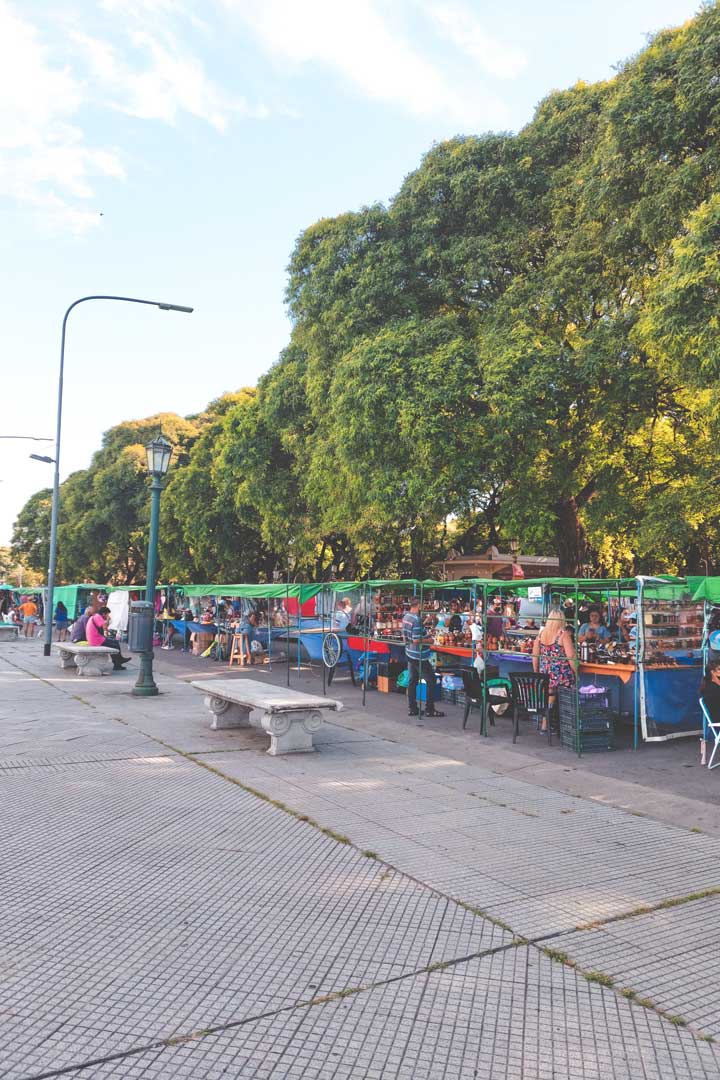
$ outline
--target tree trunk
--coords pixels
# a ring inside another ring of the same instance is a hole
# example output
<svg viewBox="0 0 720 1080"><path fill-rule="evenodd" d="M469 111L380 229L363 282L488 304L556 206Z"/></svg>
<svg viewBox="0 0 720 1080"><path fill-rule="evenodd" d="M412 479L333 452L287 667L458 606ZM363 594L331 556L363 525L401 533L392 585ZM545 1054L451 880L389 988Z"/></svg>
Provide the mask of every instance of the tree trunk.
<svg viewBox="0 0 720 1080"><path fill-rule="evenodd" d="M572 497L568 499L562 499L557 502L555 507L556 519L555 531L556 537L556 547L559 559L559 571L561 576L580 577L582 573L581 567L585 559L586 548L585 533L579 517L577 500Z"/></svg>

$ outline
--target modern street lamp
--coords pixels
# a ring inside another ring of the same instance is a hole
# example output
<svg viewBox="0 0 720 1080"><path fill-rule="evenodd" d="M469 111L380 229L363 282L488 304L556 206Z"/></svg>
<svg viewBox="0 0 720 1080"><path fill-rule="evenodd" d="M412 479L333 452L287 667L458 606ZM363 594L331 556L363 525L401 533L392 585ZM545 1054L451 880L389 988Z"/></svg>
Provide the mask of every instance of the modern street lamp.
<svg viewBox="0 0 720 1080"><path fill-rule="evenodd" d="M134 303L155 307L162 310L191 313L195 310L191 307L122 296L108 295L90 295L78 299L69 306L65 313L62 324L61 345L55 447L55 462L52 504L47 596L45 618L44 655L49 656L51 652L52 634L52 616L54 601L54 590L57 556L57 534L59 503L59 480L64 364L67 319L71 311L81 303L94 300L105 300Z"/></svg>
<svg viewBox="0 0 720 1080"><path fill-rule="evenodd" d="M43 463L54 463L55 459L48 456L35 454L29 454L30 459L39 461Z"/></svg>
<svg viewBox="0 0 720 1080"><path fill-rule="evenodd" d="M173 449L172 445L160 434L146 446L148 470L152 478L150 528L148 546L145 601L151 605L150 612L154 619L154 611L157 570L157 553L159 526L160 498L163 486L163 478L167 473ZM140 669L137 680L131 693L136 696L156 696L159 692L153 677L153 654L151 634L149 650L140 653Z"/></svg>

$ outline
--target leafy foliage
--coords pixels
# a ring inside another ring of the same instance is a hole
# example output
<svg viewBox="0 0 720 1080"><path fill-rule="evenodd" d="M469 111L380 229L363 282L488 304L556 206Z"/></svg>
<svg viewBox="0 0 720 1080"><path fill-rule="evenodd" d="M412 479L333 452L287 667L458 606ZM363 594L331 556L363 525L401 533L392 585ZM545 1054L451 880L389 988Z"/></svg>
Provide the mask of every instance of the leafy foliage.
<svg viewBox="0 0 720 1080"><path fill-rule="evenodd" d="M714 553L720 540L720 508L713 494L720 400L716 387L720 366L720 6L711 3L679 30L662 32L611 81L551 93L521 133L453 138L433 147L390 202L323 219L303 231L290 258L287 298L293 325L291 342L256 389L225 396L188 421L171 415L120 425L108 433L89 470L68 478L63 487L60 545L63 574L137 580L143 575L147 492L141 448L161 423L178 450L163 506L161 553L165 574L187 579L268 577L291 560L297 575L423 572L448 545L467 551L517 535L524 550L559 553L562 571L659 572L718 568ZM32 565L41 565L47 493L38 493L20 513L13 546Z"/></svg>

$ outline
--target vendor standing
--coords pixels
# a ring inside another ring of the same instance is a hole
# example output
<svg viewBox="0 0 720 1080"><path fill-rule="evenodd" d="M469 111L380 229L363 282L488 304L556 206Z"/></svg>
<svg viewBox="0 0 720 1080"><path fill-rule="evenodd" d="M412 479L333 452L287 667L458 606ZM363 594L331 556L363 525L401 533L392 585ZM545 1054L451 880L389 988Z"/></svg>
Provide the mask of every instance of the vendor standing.
<svg viewBox="0 0 720 1080"><path fill-rule="evenodd" d="M486 624L487 636L498 640L502 637L504 628L503 612L502 607L502 600L500 596L495 596L492 601L492 604L488 612Z"/></svg>
<svg viewBox="0 0 720 1080"><path fill-rule="evenodd" d="M332 617L332 629L341 632L346 630L351 621L352 615L352 603L349 597L339 601Z"/></svg>
<svg viewBox="0 0 720 1080"><path fill-rule="evenodd" d="M591 608L589 611L587 622L580 626L578 637L579 644L604 642L610 640L611 635L608 629L603 622L600 611L596 608Z"/></svg>
<svg viewBox="0 0 720 1080"><path fill-rule="evenodd" d="M408 692L408 716L415 716L419 714L417 699L417 687L423 670L430 676L426 680L426 712L428 716L441 717L445 714L434 709L434 670L429 662L432 650L428 647L433 638L426 634L420 618L420 600L413 597L408 610L402 621L402 631L409 671Z"/></svg>

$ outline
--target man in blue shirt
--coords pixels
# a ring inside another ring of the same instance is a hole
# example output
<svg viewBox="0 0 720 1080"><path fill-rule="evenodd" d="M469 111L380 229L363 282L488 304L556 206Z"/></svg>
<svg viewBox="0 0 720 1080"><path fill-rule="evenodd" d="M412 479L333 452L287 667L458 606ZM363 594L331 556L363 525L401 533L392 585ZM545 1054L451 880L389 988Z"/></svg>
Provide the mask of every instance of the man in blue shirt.
<svg viewBox="0 0 720 1080"><path fill-rule="evenodd" d="M419 715L417 700L417 686L423 673L426 677L426 715L440 717L445 714L434 709L434 687L435 681L434 670L429 663L431 651L427 646L431 639L424 633L419 613L421 600L413 598L408 611L404 616L402 622L402 630L409 672L408 693L409 716Z"/></svg>

